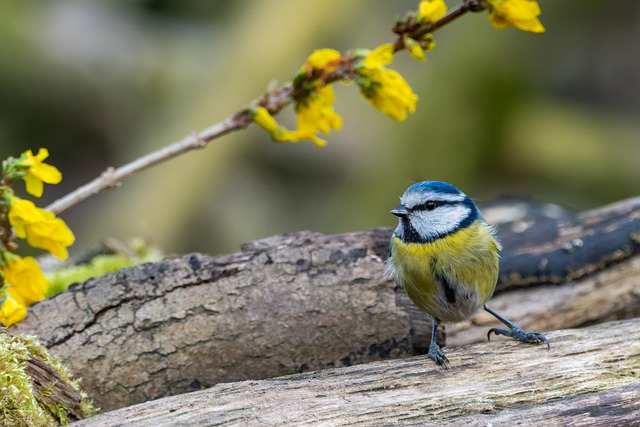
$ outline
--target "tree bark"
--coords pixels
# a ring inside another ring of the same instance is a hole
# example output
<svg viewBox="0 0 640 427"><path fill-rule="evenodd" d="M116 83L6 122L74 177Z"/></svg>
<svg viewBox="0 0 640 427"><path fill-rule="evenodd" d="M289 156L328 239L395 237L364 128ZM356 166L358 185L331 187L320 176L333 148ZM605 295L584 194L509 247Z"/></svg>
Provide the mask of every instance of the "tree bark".
<svg viewBox="0 0 640 427"><path fill-rule="evenodd" d="M120 426L231 425L386 425L405 424L418 425L433 423L442 426L531 425L559 426L615 425L637 425L640 412L640 319L608 323L578 330L562 330L549 333L552 349L504 340L451 350L448 354L453 366L447 371L424 356L372 363L264 380L219 384L207 390L161 399L103 414L74 425L98 427Z"/></svg>
<svg viewBox="0 0 640 427"><path fill-rule="evenodd" d="M429 322L383 274L391 229L383 228L357 233L329 236L308 232L288 234L245 244L240 253L217 257L195 254L145 264L69 287L67 291L33 306L26 320L11 328L13 333L34 333L76 374L84 377L83 388L105 411L155 398L206 388L221 382L268 378L298 372L331 368L421 353L428 344ZM512 222L501 222L500 231L504 244L501 281L491 305L526 329L548 330L592 324L607 320L640 316L640 257L636 255L640 246L640 199L632 199L591 212L550 216L527 208ZM487 329L499 325L482 313L467 323L448 327L449 346L486 340ZM606 244L585 244L596 236ZM596 274L584 275L609 266Z"/></svg>
<svg viewBox="0 0 640 427"><path fill-rule="evenodd" d="M105 410L151 399L207 387L219 382L271 377L296 372L360 363L385 357L397 357L411 353L409 316L396 304L395 286L383 277L383 258L376 251L376 242L388 240L388 229L369 232L329 237L307 231L248 244L242 253L214 258L198 254L166 259L158 263L143 265L70 287L66 292L34 306L26 320L16 325L12 331L34 333L74 372L84 377L83 388Z"/></svg>

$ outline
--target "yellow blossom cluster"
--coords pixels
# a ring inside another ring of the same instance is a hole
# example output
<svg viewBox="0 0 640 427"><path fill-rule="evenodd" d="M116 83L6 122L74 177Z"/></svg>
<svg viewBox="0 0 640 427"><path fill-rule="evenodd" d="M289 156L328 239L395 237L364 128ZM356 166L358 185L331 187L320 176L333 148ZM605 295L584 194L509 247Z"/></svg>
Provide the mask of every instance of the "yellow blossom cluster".
<svg viewBox="0 0 640 427"><path fill-rule="evenodd" d="M487 0L489 8L489 19L491 23L495 28L502 29L513 26L521 30L538 33L542 33L546 30L537 17L541 14L541 10L536 0Z"/></svg>
<svg viewBox="0 0 640 427"><path fill-rule="evenodd" d="M62 219L58 218L52 213L40 208L36 207L33 202L16 197L14 197L12 206L9 211L9 220L14 229L15 234L20 238L26 239L30 246L47 250L53 255L62 260L66 259L68 255L67 247L74 243L75 238L73 234Z"/></svg>
<svg viewBox="0 0 640 427"><path fill-rule="evenodd" d="M74 243L75 237L62 219L56 217L53 213L37 207L33 202L15 196L7 184L17 177L25 180L26 192L39 198L43 192L44 183L52 184L60 183L62 176L58 169L43 162L49 155L47 149L40 149L37 155L33 155L32 150L27 150L17 159L3 162L3 185L0 190L3 196L0 209L16 237L25 239L30 246L43 249L62 260L68 257L67 247ZM48 289L48 284L36 260L31 257L20 257L9 250L13 245L7 239L0 248L0 283L1 287L0 294L0 322L7 326L22 320L26 315L26 308L34 302L42 300ZM3 236L11 236L10 230L4 230Z"/></svg>
<svg viewBox="0 0 640 427"><path fill-rule="evenodd" d="M3 297L4 301L0 310L0 320L5 326L9 326L25 318L26 316L26 310L28 306L35 302L43 299L48 289L48 283L37 262L34 258L30 257L21 258L17 256L7 257L4 258L9 258L1 269L5 284L8 284L5 293Z"/></svg>
<svg viewBox="0 0 640 427"><path fill-rule="evenodd" d="M426 24L433 23L446 14L447 10L447 6L443 0L423 0L419 3L418 12L416 19L418 24ZM413 57L423 62L426 61L425 50L428 51L435 47L435 43L430 33L424 36L419 40L407 36L403 37L404 46L410 54Z"/></svg>
<svg viewBox="0 0 640 427"><path fill-rule="evenodd" d="M275 141L291 141L310 140L320 146L326 145L326 141L318 137L319 131L326 135L332 130L341 130L343 120L334 109L334 92L330 84L336 81L349 83L355 80L362 94L372 106L398 121L404 121L408 114L415 112L418 97L403 77L396 71L384 67L393 61L394 53L400 47L392 44L385 44L371 51L358 49L355 55L342 55L334 49L320 49L311 54L294 79L289 100L294 102L297 115L297 130L290 130L282 126L273 118L272 112L280 111L282 99L269 109L264 106L269 100L249 109L252 119L270 134ZM397 32L401 36L400 43L412 56L421 61L425 61L425 52L436 46L431 33L423 34L430 24L441 25L448 10L444 0L420 0L417 12L410 15ZM545 30L538 18L541 12L536 0L486 0L478 7L487 9L490 23L497 28L515 27L526 31L541 32ZM418 26L420 31L413 32Z"/></svg>
<svg viewBox="0 0 640 427"><path fill-rule="evenodd" d="M377 109L399 121L405 121L408 112L415 112L418 96L414 93L404 78L396 71L383 67L393 61L393 45L385 44L366 54L356 69L360 77L356 81L360 87L362 95Z"/></svg>
<svg viewBox="0 0 640 427"><path fill-rule="evenodd" d="M339 130L342 126L342 118L336 112L333 106L335 99L333 87L320 78L316 78L304 94L294 99L297 116L297 128L294 132L278 124L266 108L259 106L251 108L252 119L270 134L275 141L291 141L310 140L321 146L327 142L317 136L318 132L328 134L330 130ZM408 112L414 112L417 98L403 77L398 72L383 67L393 61L393 47L389 43L371 52L360 53L362 60L356 68L356 80L363 94L373 106L393 118L400 121L404 120ZM298 74L298 81L307 76L312 76L318 71L325 76L335 70L343 57L338 51L330 49L320 49L311 54ZM349 75L341 80L347 84L353 79Z"/></svg>
<svg viewBox="0 0 640 427"><path fill-rule="evenodd" d="M335 100L333 87L325 84L321 81L315 81L312 89L306 95L295 100L295 106L297 114L297 128L294 132L278 124L265 107L258 106L253 108L251 112L254 121L271 134L272 138L276 141L284 141L295 142L303 140L311 140L319 146L325 146L327 142L317 136L318 132L328 134L331 129L338 130L342 129L342 118L334 111L333 104ZM309 57L299 73L300 76L311 74L316 70L320 70L324 73L328 73L334 70L341 57L340 52L330 49L322 49L316 51Z"/></svg>

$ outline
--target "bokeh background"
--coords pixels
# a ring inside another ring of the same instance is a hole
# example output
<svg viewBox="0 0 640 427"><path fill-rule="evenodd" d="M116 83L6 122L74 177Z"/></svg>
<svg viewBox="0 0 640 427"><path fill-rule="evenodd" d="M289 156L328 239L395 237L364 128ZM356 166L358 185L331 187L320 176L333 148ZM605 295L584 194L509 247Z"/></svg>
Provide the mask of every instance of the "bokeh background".
<svg viewBox="0 0 640 427"><path fill-rule="evenodd" d="M348 232L396 224L389 212L408 185L424 178L450 181L480 201L503 195L523 195L581 210L640 194L640 1L541 0L544 35L491 28L485 14L467 15L435 34L437 45L423 64L401 52L393 63L420 97L416 113L400 124L370 107L354 86L336 86L336 109L344 118L344 130L328 135L329 146L320 149L311 143L277 144L255 126L215 141L207 147L127 179L119 189L101 194L61 214L79 238L71 252L79 252L110 236L125 240L144 236L168 253L202 252L216 254L236 251L242 242L281 233L306 229L328 233ZM50 161L64 173L63 183L46 187L41 207L96 177L108 166L118 166L222 120L261 94L272 80L286 82L314 49L328 47L344 51L355 47L372 48L395 39L389 30L397 18L417 7L418 0L333 0L313 1L287 0L135 0L38 2L4 1L0 6L0 158L45 146L51 151ZM293 115L290 108L277 119L292 124Z"/></svg>

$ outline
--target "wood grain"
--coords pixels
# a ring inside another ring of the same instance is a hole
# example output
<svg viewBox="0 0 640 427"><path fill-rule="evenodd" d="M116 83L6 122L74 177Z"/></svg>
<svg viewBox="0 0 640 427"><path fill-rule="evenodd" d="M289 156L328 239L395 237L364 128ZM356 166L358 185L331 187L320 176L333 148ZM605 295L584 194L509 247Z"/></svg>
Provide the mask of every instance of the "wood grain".
<svg viewBox="0 0 640 427"><path fill-rule="evenodd" d="M539 422L545 425L638 425L640 412L640 319L603 324L578 330L562 330L548 334L554 345L550 349L507 341L477 345L447 352L453 367L447 371L423 356L332 369L265 380L218 384L211 389L162 399L107 413L73 425L99 427L121 426L230 425L329 425L336 426L359 425L421 425L427 423L449 426L484 425L534 425Z"/></svg>

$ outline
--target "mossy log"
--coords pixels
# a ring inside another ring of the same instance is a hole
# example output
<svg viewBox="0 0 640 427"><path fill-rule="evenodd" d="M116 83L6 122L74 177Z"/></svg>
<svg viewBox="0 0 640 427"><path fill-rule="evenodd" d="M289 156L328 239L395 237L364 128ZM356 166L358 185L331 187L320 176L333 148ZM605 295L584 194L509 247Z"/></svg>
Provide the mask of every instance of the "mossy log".
<svg viewBox="0 0 640 427"><path fill-rule="evenodd" d="M69 372L32 336L12 336L5 327L0 327L0 409L0 426L55 426L88 417L95 414L95 410L85 394L79 388L78 381L70 379Z"/></svg>
<svg viewBox="0 0 640 427"><path fill-rule="evenodd" d="M288 234L245 244L240 253L216 257L193 254L145 264L69 287L67 291L33 306L26 320L14 326L12 331L36 334L76 374L84 378L83 387L99 406L107 410L157 398L205 388L224 382L275 377L298 372L346 366L382 359L404 357L422 352L428 343L429 324L394 283L384 278L384 262L388 255L389 227L362 232L330 236L309 232ZM525 212L509 222L500 221L499 231L504 243L501 283L491 304L526 329L549 330L594 324L607 320L640 316L640 199L631 199L604 208L575 215L555 209L533 211L508 205L511 211ZM468 323L447 328L449 347L486 340L486 331L497 324L482 313ZM483 210L490 221L497 222L488 216L505 209L504 204Z"/></svg>
<svg viewBox="0 0 640 427"><path fill-rule="evenodd" d="M504 340L455 349L448 353L453 367L447 371L424 356L378 362L256 381L246 381L217 385L207 390L156 400L107 413L76 423L77 427L147 426L280 425L296 426L319 425L422 425L430 423L441 426L533 425L557 426L618 425L637 425L640 413L640 318L603 324L583 329L555 331L547 334L553 343L551 349Z"/></svg>

